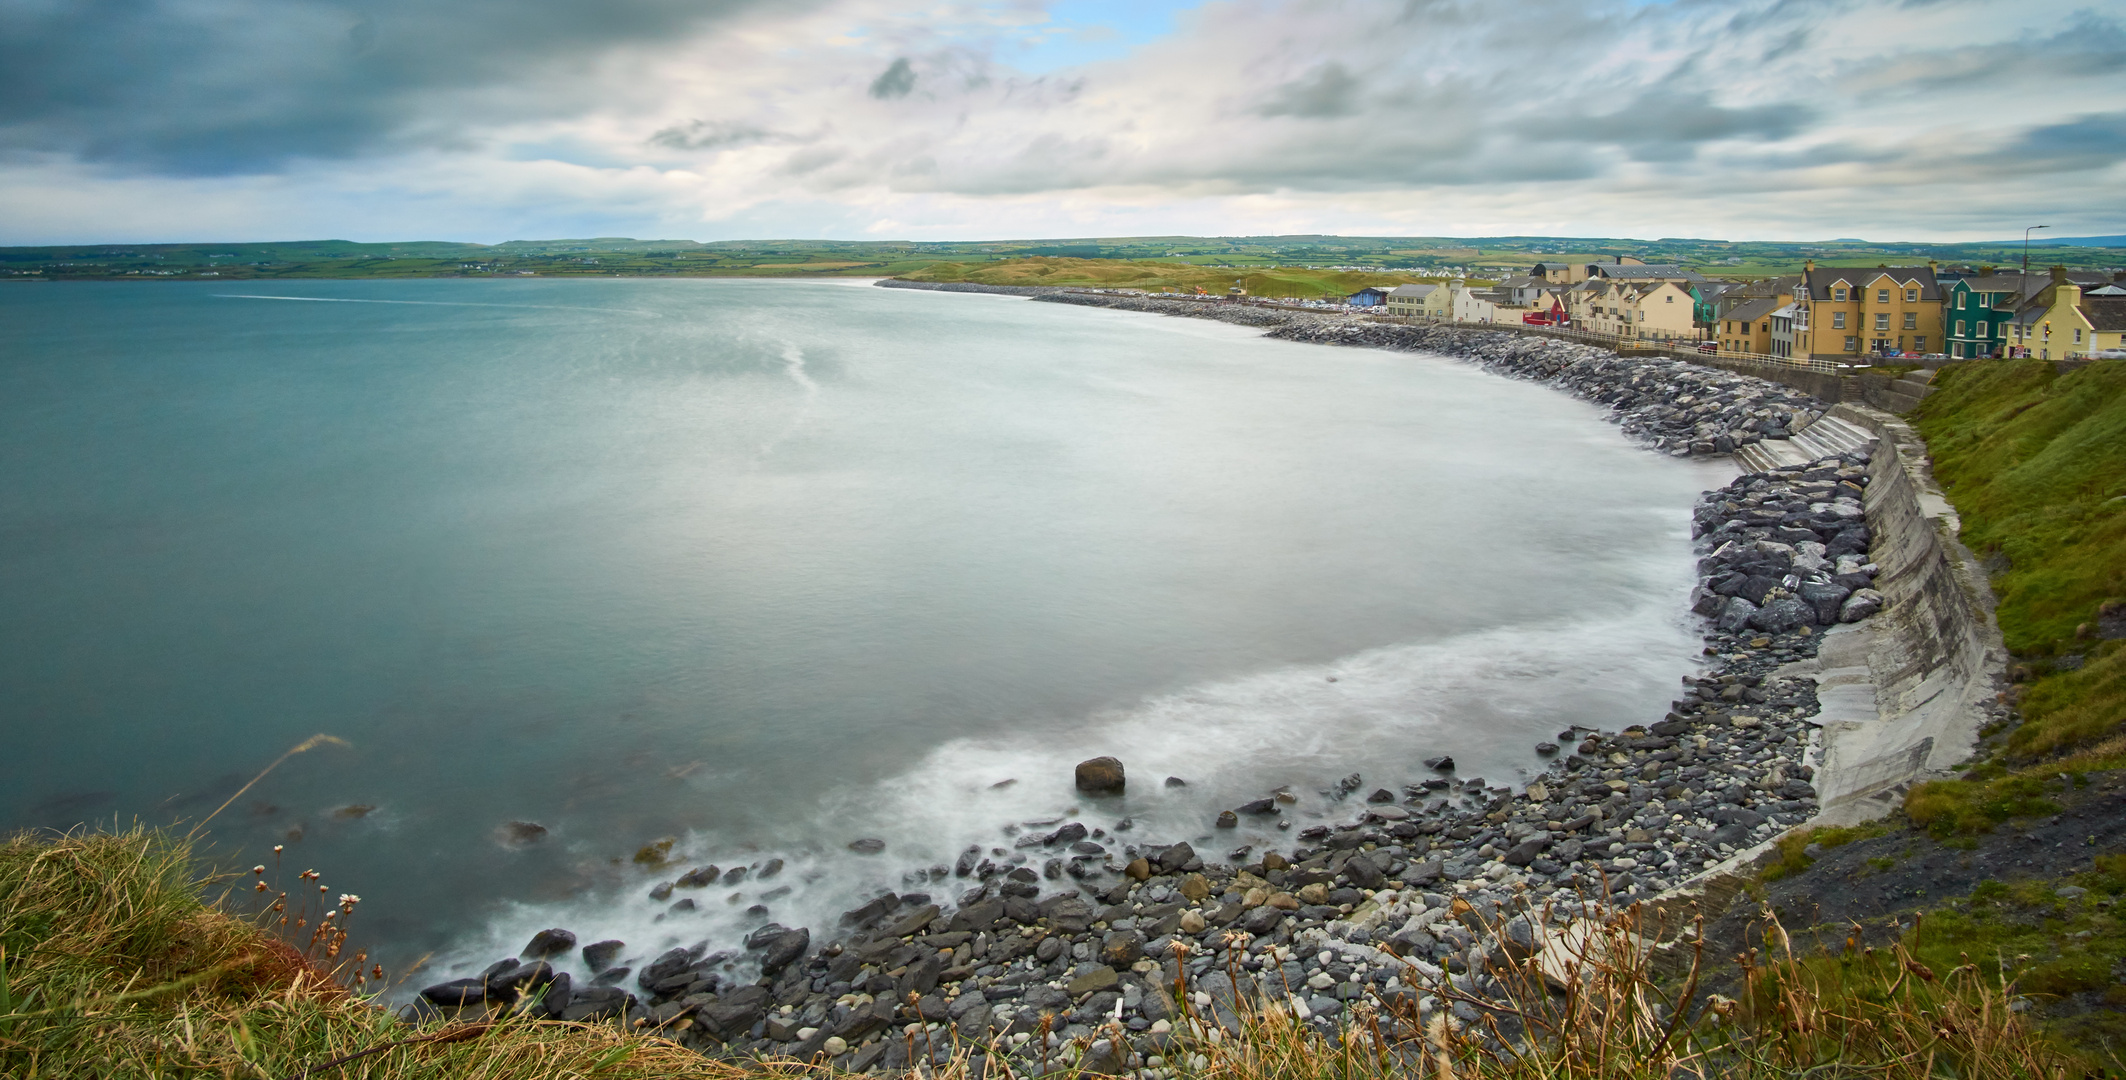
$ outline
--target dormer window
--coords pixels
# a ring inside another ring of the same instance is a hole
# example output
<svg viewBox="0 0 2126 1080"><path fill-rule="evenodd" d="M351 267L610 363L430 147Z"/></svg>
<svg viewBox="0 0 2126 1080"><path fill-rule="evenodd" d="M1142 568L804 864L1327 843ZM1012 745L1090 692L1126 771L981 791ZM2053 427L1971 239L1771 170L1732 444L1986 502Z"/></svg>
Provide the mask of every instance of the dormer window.
<svg viewBox="0 0 2126 1080"><path fill-rule="evenodd" d="M1905 301L1908 303L1916 303L1919 298L1919 291L1915 288L1909 288L1905 290Z"/></svg>
<svg viewBox="0 0 2126 1080"><path fill-rule="evenodd" d="M1880 304L1888 304L1890 301L1890 294L1889 290L1878 290L1877 294L1878 298L1877 302Z"/></svg>
<svg viewBox="0 0 2126 1080"><path fill-rule="evenodd" d="M1841 287L1832 289L1832 299L1837 302L1843 302L1847 300L1847 289Z"/></svg>

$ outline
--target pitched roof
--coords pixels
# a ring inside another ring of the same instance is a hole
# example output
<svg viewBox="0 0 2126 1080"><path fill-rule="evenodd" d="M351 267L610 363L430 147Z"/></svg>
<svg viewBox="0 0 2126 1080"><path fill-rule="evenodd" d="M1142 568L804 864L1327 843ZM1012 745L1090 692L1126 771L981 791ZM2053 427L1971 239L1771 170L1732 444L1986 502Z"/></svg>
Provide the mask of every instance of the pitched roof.
<svg viewBox="0 0 2126 1080"><path fill-rule="evenodd" d="M2033 289L2040 288L2047 282L2044 278L2034 275L2027 279L2019 274L2009 273L1959 279L1969 291L1991 293L2020 291L2027 280Z"/></svg>
<svg viewBox="0 0 2126 1080"><path fill-rule="evenodd" d="M1404 284L1396 287L1387 294L1392 296L1421 298L1440 288L1438 284Z"/></svg>
<svg viewBox="0 0 2126 1080"><path fill-rule="evenodd" d="M1725 320L1752 321L1769 317L1776 310L1784 306L1778 297L1764 297L1747 301L1720 318Z"/></svg>
<svg viewBox="0 0 2126 1080"><path fill-rule="evenodd" d="M1902 267L1877 266L1872 268L1850 267L1819 267L1808 270L1803 275L1810 299L1831 300L1831 289L1838 281L1857 288L1874 287L1873 283L1886 276L1900 287L1918 286L1921 300L1940 300L1941 292L1933 270L1926 266Z"/></svg>
<svg viewBox="0 0 2126 1080"><path fill-rule="evenodd" d="M2099 297L2091 298L2085 296L2081 306L2084 315L2091 323L2094 330L2102 332L2126 332L2126 297Z"/></svg>

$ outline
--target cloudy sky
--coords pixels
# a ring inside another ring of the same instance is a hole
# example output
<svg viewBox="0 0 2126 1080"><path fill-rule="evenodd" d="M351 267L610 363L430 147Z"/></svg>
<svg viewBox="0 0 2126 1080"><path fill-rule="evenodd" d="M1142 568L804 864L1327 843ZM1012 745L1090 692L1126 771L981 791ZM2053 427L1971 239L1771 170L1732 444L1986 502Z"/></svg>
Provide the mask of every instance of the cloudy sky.
<svg viewBox="0 0 2126 1080"><path fill-rule="evenodd" d="M1528 234L1775 239L1998 239L2043 222L2057 235L2126 233L2126 4L1988 0L98 0L0 0L0 244L298 238L499 240L556 237L947 239L1185 233Z"/></svg>

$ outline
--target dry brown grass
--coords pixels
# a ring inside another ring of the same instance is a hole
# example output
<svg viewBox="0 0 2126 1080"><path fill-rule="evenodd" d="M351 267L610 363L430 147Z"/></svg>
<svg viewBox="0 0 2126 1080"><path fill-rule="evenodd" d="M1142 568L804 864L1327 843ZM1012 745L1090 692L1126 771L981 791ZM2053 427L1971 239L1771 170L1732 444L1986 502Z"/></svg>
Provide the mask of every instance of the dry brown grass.
<svg viewBox="0 0 2126 1080"><path fill-rule="evenodd" d="M303 908L270 893L264 911L248 916L233 907L256 889L200 880L184 840L138 829L120 833L14 837L0 845L0 1074L10 1078L169 1077L501 1080L505 1078L796 1077L835 1071L825 1064L713 1061L641 1028L556 1023L519 1016L411 1029L355 991L360 953L333 960L322 943L345 944L344 917L323 921L324 904ZM1178 985L1182 1020L1163 1066L1185 1080L1366 1080L1449 1076L1472 1080L1605 1080L1651 1076L1875 1078L2084 1076L2082 1064L2033 1037L2007 1007L2014 989L1963 967L1937 977L1900 949L1854 955L1843 962L1795 957L1772 922L1773 958L1744 958L1744 994L1735 1002L1699 993L1699 977L1709 960L1692 948L1686 974L1661 980L1645 943L1658 935L1636 908L1549 935L1561 944L1547 955L1501 954L1493 969L1504 993L1483 999L1448 984L1430 988L1470 1020L1414 1012L1410 1002L1355 1002L1340 1038L1325 1037L1273 1002L1237 1002L1246 1030L1229 1035L1188 1007L1190 986ZM1017 1080L1044 1065L978 1057L962 1044L949 1063L924 1070L934 1080ZM1069 1075L1075 1048L1065 1047L1044 1064ZM204 892L217 885L228 891L210 905Z"/></svg>

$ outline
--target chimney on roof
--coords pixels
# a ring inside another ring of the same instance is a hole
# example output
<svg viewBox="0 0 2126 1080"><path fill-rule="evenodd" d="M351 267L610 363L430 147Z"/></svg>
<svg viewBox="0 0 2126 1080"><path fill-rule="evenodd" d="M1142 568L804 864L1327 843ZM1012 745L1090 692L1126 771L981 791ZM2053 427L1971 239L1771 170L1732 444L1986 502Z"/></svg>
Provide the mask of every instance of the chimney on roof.
<svg viewBox="0 0 2126 1080"><path fill-rule="evenodd" d="M2051 282L2055 285L2060 285L2067 284L2068 280L2067 275L2067 269L2062 265L2055 265L2050 268Z"/></svg>
<svg viewBox="0 0 2126 1080"><path fill-rule="evenodd" d="M1926 263L1930 273L1938 272L1939 266L1937 260L1931 259Z"/></svg>
<svg viewBox="0 0 2126 1080"><path fill-rule="evenodd" d="M1814 272L1815 264L1812 258L1810 259L1806 259L1804 263L1804 273Z"/></svg>

